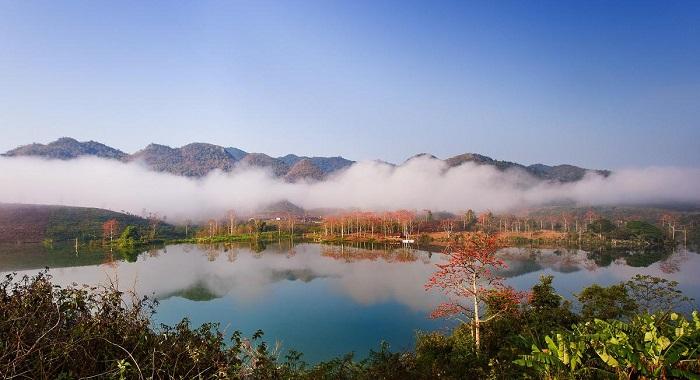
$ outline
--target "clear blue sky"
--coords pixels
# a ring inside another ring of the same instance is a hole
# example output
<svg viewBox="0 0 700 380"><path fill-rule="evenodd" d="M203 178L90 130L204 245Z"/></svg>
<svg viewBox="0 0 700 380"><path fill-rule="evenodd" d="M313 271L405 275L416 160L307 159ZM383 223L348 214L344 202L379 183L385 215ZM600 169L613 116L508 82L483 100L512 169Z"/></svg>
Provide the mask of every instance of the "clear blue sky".
<svg viewBox="0 0 700 380"><path fill-rule="evenodd" d="M178 146L195 140L272 154L341 155L355 159L382 158L396 163L415 153L430 152L442 158L464 152L478 152L498 158L527 163L571 163L591 167L666 165L700 166L700 1L456 1L244 1L0 1L0 151L31 142L47 142L61 136L97 140L131 153L151 142Z"/></svg>

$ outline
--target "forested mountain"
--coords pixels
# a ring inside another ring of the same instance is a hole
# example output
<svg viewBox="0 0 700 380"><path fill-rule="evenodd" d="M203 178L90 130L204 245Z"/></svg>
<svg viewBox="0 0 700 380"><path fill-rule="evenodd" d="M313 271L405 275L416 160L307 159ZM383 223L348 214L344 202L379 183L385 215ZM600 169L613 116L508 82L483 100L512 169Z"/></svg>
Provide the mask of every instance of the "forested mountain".
<svg viewBox="0 0 700 380"><path fill-rule="evenodd" d="M81 156L94 156L103 158L118 159L122 159L127 158L128 154L100 143L92 141L82 142L66 137L64 137L45 145L35 143L18 147L5 153L4 156L37 156L54 159L72 159Z"/></svg>
<svg viewBox="0 0 700 380"><path fill-rule="evenodd" d="M298 161L289 169L285 175L285 180L291 182L295 182L302 179L322 180L325 174L318 166L313 163L311 159L305 158Z"/></svg>
<svg viewBox="0 0 700 380"><path fill-rule="evenodd" d="M72 138L64 137L45 145L36 143L19 147L7 152L3 156L35 156L50 159L68 160L83 156L92 156L131 162L141 162L152 170L191 177L201 177L216 169L228 172L238 166L248 166L268 169L276 176L291 182L303 180L312 181L321 181L333 173L351 166L356 162L342 157L311 157L289 154L279 157L274 157L261 153L250 153L237 148L203 143L193 143L177 148L156 144L151 144L133 154L129 154L94 141L80 142ZM496 160L484 155L472 153L466 153L443 160L448 170L466 163L492 166L500 170L522 170L541 180L564 182L572 182L580 180L587 173L592 172L606 176L611 173L606 170L592 170L566 164L553 166L537 164L527 166L513 162ZM406 162L418 157L441 160L433 155L426 153L422 153L409 158Z"/></svg>
<svg viewBox="0 0 700 380"><path fill-rule="evenodd" d="M292 169L296 163L307 160L315 167L319 169L324 175L337 170L345 168L352 165L355 162L339 156L335 157L316 157L298 156L293 154L289 154L278 158Z"/></svg>
<svg viewBox="0 0 700 380"><path fill-rule="evenodd" d="M592 171L604 176L608 176L610 172L606 170L592 170L581 168L576 166L563 164L563 165L550 166L542 164L537 164L526 166L512 162L495 160L489 157L478 154L466 153L446 159L445 161L449 167L455 167L463 164L469 162L481 165L491 165L501 170L517 168L525 171L538 178L546 180L553 180L563 182L572 182L580 180L587 172Z"/></svg>
<svg viewBox="0 0 700 380"><path fill-rule="evenodd" d="M164 145L150 144L145 148L129 156L126 160L143 162L150 168L154 170L192 177L200 177L205 175L215 169L220 169L226 171L233 169L236 161L225 148L211 144L197 143L192 143L179 148L172 148Z"/></svg>
<svg viewBox="0 0 700 380"><path fill-rule="evenodd" d="M277 176L282 176L286 174L289 170L289 166L281 160L267 155L262 153L249 153L240 160L242 165L247 165L253 167L257 167L266 168L272 171L273 174Z"/></svg>

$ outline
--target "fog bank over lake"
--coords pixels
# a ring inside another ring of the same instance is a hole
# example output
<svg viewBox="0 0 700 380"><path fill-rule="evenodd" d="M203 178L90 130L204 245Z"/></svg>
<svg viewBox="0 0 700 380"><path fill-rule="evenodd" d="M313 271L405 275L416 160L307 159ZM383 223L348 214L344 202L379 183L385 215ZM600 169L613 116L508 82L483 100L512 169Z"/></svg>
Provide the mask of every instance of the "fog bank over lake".
<svg viewBox="0 0 700 380"><path fill-rule="evenodd" d="M13 203L54 204L103 208L140 214L145 210L166 216L171 220L219 216L231 208L240 213L252 212L271 203L287 200L305 208L357 208L369 210L426 209L458 212L466 209L504 211L516 208L568 202L581 206L604 205L630 205L671 203L700 204L700 169L668 167L635 168L618 170L607 177L589 173L581 181L566 183L543 182L519 170L500 171L494 167L469 163L447 170L444 162L423 157L417 157L398 167L378 162L360 162L322 182L310 183L288 183L261 169L239 168L227 174L216 170L200 180L150 171L137 163L127 164L112 160L85 158L67 161L26 158L0 158L0 202Z"/></svg>

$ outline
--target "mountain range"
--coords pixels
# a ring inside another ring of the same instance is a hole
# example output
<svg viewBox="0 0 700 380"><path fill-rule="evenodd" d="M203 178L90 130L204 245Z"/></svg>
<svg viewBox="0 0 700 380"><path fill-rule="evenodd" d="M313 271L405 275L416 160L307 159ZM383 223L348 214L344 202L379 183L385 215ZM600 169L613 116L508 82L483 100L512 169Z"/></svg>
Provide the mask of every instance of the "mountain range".
<svg viewBox="0 0 700 380"><path fill-rule="evenodd" d="M237 148L203 143L193 143L177 148L156 144L151 144L133 154L129 154L95 141L81 142L69 137L64 137L47 144L35 143L18 147L2 154L7 157L30 156L51 159L69 160L84 156L91 156L128 162L136 161L141 162L152 170L190 177L201 177L216 169L229 171L238 166L258 167L268 169L276 176L290 182L303 181L321 181L331 174L353 165L356 162L342 157L311 157L289 154L279 157L274 157L261 153L249 153ZM541 180L565 182L573 182L581 179L587 172L594 172L606 176L611 173L606 170L592 170L570 165L559 165L553 166L538 164L526 166L518 163L496 160L484 155L472 153L466 153L443 160L449 169L469 162L479 165L489 165L501 170L518 169L526 172ZM424 152L408 159L425 156L438 160L438 158Z"/></svg>

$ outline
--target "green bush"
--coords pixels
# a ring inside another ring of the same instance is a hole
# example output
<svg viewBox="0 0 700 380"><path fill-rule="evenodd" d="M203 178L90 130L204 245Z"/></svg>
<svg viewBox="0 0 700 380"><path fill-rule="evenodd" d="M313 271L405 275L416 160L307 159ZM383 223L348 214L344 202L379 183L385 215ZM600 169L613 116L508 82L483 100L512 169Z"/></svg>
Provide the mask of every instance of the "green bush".
<svg viewBox="0 0 700 380"><path fill-rule="evenodd" d="M663 314L643 314L634 316L629 323L616 320L605 321L598 319L574 326L571 332L557 334L553 337L546 337L546 346L541 348L533 344L531 355L523 355L515 363L535 369L540 378L616 378L669 379L700 379L700 317L694 311L689 321L677 313L668 314L668 318Z"/></svg>
<svg viewBox="0 0 700 380"><path fill-rule="evenodd" d="M626 224L625 228L630 232L633 237L639 240L648 242L658 244L662 243L664 239L664 235L662 230L655 226L649 223L641 221L631 221Z"/></svg>
<svg viewBox="0 0 700 380"><path fill-rule="evenodd" d="M129 225L122 232L120 236L117 241L117 245L121 248L133 248L139 244L141 239L140 234L138 230L135 226Z"/></svg>
<svg viewBox="0 0 700 380"><path fill-rule="evenodd" d="M588 230L593 233L600 234L606 234L610 233L616 229L616 227L611 221L607 219L602 218L592 222L588 226Z"/></svg>
<svg viewBox="0 0 700 380"><path fill-rule="evenodd" d="M217 324L205 324L194 330L186 319L173 327L163 326L156 330L152 328L150 319L155 303L147 298L136 298L112 288L78 287L62 288L51 284L49 275L42 273L35 277L18 279L9 274L0 285L0 353L0 374L4 378L20 377L29 378L58 378L69 379L96 376L103 378L249 378L273 378L287 367L277 365L264 342L257 344L263 334L256 334L251 342L235 333L228 345Z"/></svg>

